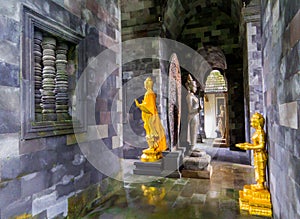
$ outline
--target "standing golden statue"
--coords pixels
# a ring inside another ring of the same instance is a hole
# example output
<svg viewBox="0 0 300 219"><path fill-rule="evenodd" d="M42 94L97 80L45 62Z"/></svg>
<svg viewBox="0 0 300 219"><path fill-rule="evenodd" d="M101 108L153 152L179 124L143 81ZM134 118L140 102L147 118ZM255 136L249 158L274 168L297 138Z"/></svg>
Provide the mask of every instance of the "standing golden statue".
<svg viewBox="0 0 300 219"><path fill-rule="evenodd" d="M149 148L144 150L143 149L143 154L141 157L141 161L148 162L152 162L158 160L162 158L162 151L165 151L167 149L166 138L164 130L161 124L160 120L156 106L156 95L153 91L153 80L149 77L144 81L144 86L146 90L142 104L135 100L136 105L142 112L142 119L144 122L144 127L146 134L146 138Z"/></svg>
<svg viewBox="0 0 300 219"><path fill-rule="evenodd" d="M245 185L243 191L240 191L240 196L239 200L240 204L240 209L243 210L249 211L249 214L272 217L272 207L271 203L270 194L268 190L265 186L266 178L266 174L267 154L265 146L265 139L266 135L263 129L265 121L262 115L256 112L251 118L251 125L255 130L255 131L252 137L252 143L240 143L235 145L244 150L253 150L254 163L256 184L250 185Z"/></svg>

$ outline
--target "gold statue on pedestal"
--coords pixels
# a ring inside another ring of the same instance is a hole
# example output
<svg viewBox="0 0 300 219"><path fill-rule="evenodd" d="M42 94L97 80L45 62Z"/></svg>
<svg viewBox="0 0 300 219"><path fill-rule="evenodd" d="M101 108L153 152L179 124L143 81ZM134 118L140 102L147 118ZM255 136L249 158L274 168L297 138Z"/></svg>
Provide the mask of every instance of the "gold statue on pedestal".
<svg viewBox="0 0 300 219"><path fill-rule="evenodd" d="M240 143L235 145L244 150L253 150L256 184L252 185L245 185L243 191L239 192L240 196L239 201L241 210L247 210L250 214L271 217L272 215L272 206L271 202L270 193L265 186L266 178L266 172L267 154L265 146L265 133L263 129L264 123L265 121L262 115L258 113L254 113L251 119L251 126L256 130L252 137L252 143Z"/></svg>
<svg viewBox="0 0 300 219"><path fill-rule="evenodd" d="M151 162L156 161L162 158L162 151L165 151L167 149L165 132L161 124L160 120L156 106L156 95L153 91L153 80L149 77L144 81L144 86L146 90L142 104L135 100L136 105L142 112L142 119L144 122L144 127L146 134L146 138L149 148L144 150L143 149L143 154L141 157L141 161L146 162Z"/></svg>

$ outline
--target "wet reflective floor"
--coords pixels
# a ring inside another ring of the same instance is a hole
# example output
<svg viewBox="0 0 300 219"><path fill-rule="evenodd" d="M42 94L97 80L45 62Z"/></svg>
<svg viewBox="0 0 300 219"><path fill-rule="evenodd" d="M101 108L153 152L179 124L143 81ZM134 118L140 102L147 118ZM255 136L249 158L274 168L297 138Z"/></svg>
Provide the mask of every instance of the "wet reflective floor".
<svg viewBox="0 0 300 219"><path fill-rule="evenodd" d="M124 187L111 198L89 213L85 218L118 219L132 219L136 218L155 219L188 219L192 218L209 219L243 219L249 218L258 219L263 217L250 216L246 213L240 213L238 202L239 195L238 191L242 189L244 185L254 183L254 173L252 167L247 165L224 162L215 159L212 163L213 169L211 180L187 178L176 179L148 176L132 175L129 171L126 177L128 181L124 183ZM133 167L128 164L129 169Z"/></svg>

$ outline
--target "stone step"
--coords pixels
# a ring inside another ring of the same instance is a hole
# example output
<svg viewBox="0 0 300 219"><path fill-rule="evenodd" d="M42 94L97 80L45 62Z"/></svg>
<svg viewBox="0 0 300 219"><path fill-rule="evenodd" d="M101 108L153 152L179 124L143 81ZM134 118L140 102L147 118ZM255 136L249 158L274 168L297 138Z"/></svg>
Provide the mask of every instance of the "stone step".
<svg viewBox="0 0 300 219"><path fill-rule="evenodd" d="M159 161L153 162L146 162L138 161L134 162L134 164L136 167L136 169L149 170L154 170L161 171L162 169L162 162L160 159Z"/></svg>

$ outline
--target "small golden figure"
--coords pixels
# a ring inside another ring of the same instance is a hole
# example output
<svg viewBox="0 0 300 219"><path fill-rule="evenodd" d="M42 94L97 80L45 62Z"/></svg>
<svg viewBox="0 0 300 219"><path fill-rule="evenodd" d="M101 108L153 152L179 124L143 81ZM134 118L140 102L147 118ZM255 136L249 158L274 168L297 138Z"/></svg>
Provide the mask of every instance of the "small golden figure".
<svg viewBox="0 0 300 219"><path fill-rule="evenodd" d="M240 191L240 200L239 198L240 205L240 209L249 211L249 214L272 217L272 207L271 203L270 194L268 190L265 186L266 178L266 172L267 154L265 146L265 133L263 129L264 123L265 121L262 115L256 112L251 118L251 126L256 130L252 137L252 143L240 143L235 145L241 149L248 150L253 150L254 161L255 175L256 184L252 185L245 185L243 191Z"/></svg>
<svg viewBox="0 0 300 219"><path fill-rule="evenodd" d="M146 90L142 103L140 103L135 99L136 106L142 111L142 119L144 122L144 127L146 134L146 138L149 148L144 150L143 149L143 154L141 157L141 161L147 162L151 162L156 161L162 158L162 151L165 151L167 149L166 138L164 130L161 124L160 120L156 106L156 95L153 91L153 80L149 77L144 81L144 86Z"/></svg>

